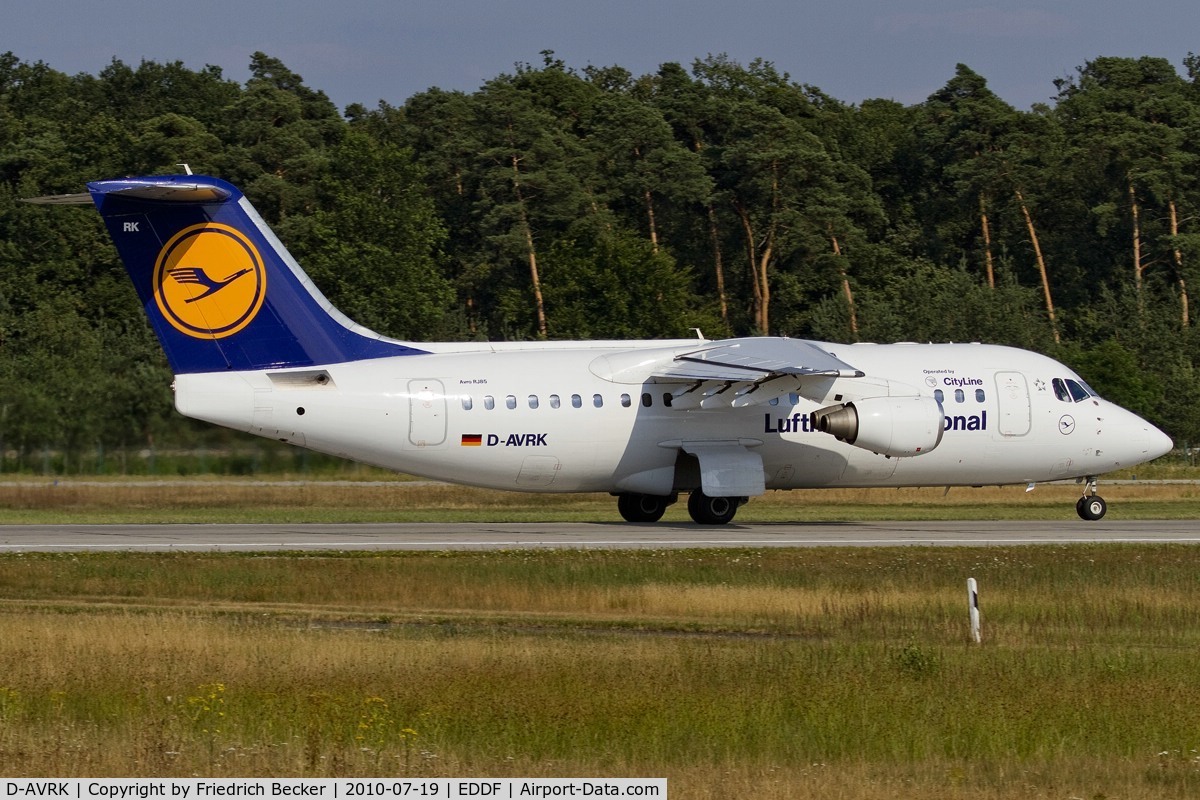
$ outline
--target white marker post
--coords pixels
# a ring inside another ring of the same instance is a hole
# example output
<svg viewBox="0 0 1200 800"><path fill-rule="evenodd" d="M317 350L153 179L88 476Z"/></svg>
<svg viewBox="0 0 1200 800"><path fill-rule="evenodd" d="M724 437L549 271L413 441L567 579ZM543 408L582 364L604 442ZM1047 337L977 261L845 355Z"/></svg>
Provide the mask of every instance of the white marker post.
<svg viewBox="0 0 1200 800"><path fill-rule="evenodd" d="M976 643L981 643L981 630L980 615L978 599L978 589L976 579L970 577L967 582L969 609L969 614L972 640Z"/></svg>

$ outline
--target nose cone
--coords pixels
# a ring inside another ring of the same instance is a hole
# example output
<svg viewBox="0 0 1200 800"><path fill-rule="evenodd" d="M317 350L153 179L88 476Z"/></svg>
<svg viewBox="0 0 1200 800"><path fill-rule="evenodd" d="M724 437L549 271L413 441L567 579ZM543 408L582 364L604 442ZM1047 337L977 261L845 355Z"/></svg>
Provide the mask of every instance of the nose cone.
<svg viewBox="0 0 1200 800"><path fill-rule="evenodd" d="M1170 437L1153 425L1135 414L1124 409L1115 414L1114 425L1105 429L1116 434L1108 445L1119 453L1120 466L1131 466L1153 460L1171 451L1174 445Z"/></svg>
<svg viewBox="0 0 1200 800"><path fill-rule="evenodd" d="M1151 460L1170 452L1173 448L1173 442L1169 436L1151 424L1146 423L1145 441L1147 456L1147 460Z"/></svg>

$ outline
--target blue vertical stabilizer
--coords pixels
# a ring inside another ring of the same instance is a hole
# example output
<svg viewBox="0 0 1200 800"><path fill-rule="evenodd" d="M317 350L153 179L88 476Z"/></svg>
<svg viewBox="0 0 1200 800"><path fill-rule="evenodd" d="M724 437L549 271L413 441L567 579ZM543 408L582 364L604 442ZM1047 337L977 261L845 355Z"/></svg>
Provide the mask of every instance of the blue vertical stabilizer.
<svg viewBox="0 0 1200 800"><path fill-rule="evenodd" d="M426 352L406 344L380 336L347 319L321 294L239 190L220 179L196 175L144 177L90 182L88 186L175 373L302 367Z"/></svg>

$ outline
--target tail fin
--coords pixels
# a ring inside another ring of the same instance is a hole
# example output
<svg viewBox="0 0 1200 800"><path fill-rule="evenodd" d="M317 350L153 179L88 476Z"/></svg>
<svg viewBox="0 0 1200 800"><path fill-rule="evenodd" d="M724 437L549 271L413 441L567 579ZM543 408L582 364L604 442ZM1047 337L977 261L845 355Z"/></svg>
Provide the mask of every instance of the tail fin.
<svg viewBox="0 0 1200 800"><path fill-rule="evenodd" d="M342 315L319 291L238 189L219 179L196 175L127 178L88 183L91 197L102 216L175 373L188 373L310 366L425 352L363 328Z"/></svg>

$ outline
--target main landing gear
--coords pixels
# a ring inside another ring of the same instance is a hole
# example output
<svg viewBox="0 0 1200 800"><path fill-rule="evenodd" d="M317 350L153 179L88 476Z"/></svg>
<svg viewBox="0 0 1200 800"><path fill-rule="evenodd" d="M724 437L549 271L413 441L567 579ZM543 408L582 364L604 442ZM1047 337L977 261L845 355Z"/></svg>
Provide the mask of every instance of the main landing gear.
<svg viewBox="0 0 1200 800"><path fill-rule="evenodd" d="M677 495L662 496L628 493L618 495L618 511L627 522L657 522L664 515L666 508L677 500Z"/></svg>
<svg viewBox="0 0 1200 800"><path fill-rule="evenodd" d="M693 520L698 524L713 525L727 524L733 519L741 499L736 497L709 497L699 490L695 490L690 493L688 501L688 511Z"/></svg>
<svg viewBox="0 0 1200 800"><path fill-rule="evenodd" d="M1076 502L1076 510L1082 520L1093 521L1103 518L1107 511L1107 502L1097 494L1097 482L1095 477L1088 476L1084 495Z"/></svg>
<svg viewBox="0 0 1200 800"><path fill-rule="evenodd" d="M709 497L699 490L695 490L690 493L688 500L688 513L697 524L717 525L729 523L736 514L737 508L747 499L739 497ZM659 521L668 506L677 501L677 495L664 496L625 493L618 495L618 511L626 521L643 523Z"/></svg>

